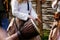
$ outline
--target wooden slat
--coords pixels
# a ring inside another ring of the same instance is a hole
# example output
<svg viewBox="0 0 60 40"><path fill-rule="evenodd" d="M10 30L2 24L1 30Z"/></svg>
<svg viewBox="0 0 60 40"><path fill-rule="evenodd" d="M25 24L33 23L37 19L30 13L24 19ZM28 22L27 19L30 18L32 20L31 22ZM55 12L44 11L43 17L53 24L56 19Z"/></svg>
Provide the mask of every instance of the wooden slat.
<svg viewBox="0 0 60 40"><path fill-rule="evenodd" d="M42 22L42 13L41 8L42 4L41 6L41 1L39 0L37 0L37 12L38 16ZM39 24L40 31L40 35L42 38L43 34L43 28L42 24Z"/></svg>

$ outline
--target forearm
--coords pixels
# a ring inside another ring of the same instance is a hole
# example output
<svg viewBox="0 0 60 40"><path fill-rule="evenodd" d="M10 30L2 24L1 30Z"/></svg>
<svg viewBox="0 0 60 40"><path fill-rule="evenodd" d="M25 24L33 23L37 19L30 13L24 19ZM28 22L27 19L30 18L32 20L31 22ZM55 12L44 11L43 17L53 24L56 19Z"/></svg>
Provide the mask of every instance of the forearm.
<svg viewBox="0 0 60 40"><path fill-rule="evenodd" d="M14 34L6 38L6 40L10 40L11 39L12 40L16 38L20 35L20 32L19 31Z"/></svg>
<svg viewBox="0 0 60 40"><path fill-rule="evenodd" d="M47 40L51 40L52 39L52 35L53 31L52 28L49 35L49 39Z"/></svg>
<svg viewBox="0 0 60 40"><path fill-rule="evenodd" d="M36 22L37 20L40 24L41 23L43 22L38 18L36 18Z"/></svg>

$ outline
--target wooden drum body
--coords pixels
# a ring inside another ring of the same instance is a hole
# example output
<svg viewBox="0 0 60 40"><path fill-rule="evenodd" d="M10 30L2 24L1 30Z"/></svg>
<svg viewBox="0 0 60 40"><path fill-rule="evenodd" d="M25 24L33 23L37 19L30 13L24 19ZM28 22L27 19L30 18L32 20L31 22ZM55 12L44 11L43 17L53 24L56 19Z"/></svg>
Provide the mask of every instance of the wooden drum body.
<svg viewBox="0 0 60 40"><path fill-rule="evenodd" d="M32 19L29 20L24 24L23 29L22 27L20 31L23 38L30 38L36 36L40 33L39 29L36 24Z"/></svg>

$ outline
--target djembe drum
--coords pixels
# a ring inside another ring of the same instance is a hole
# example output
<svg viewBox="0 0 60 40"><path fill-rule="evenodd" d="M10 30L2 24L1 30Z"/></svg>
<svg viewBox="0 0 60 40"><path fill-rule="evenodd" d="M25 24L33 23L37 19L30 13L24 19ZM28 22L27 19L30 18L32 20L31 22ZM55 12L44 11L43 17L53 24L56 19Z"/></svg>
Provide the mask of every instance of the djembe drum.
<svg viewBox="0 0 60 40"><path fill-rule="evenodd" d="M39 29L36 24L36 22L31 19L29 20L28 20L20 30L21 35L23 38L27 38L27 39L38 35L40 33Z"/></svg>
<svg viewBox="0 0 60 40"><path fill-rule="evenodd" d="M31 38L37 35L40 34L39 28L37 27L37 25L36 25L36 21L33 21L32 19L29 19L27 22L24 23L21 29L17 29L18 27L15 26L15 25L12 24L17 24L14 21L14 19L11 22L13 22L13 23L11 23L12 25L8 28L8 33L10 36L16 33L17 31L20 31L19 39L20 37L24 39L28 39ZM15 40L17 39L18 40L18 38L16 38ZM16 21L16 20L15 20ZM17 29L17 30L16 29Z"/></svg>

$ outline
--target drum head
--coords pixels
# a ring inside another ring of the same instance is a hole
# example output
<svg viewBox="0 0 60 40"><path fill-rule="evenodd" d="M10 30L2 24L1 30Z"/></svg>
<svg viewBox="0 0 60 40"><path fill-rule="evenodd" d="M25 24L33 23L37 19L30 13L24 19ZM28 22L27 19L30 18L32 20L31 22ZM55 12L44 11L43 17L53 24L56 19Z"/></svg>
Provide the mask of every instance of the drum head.
<svg viewBox="0 0 60 40"><path fill-rule="evenodd" d="M36 22L37 21L32 21L34 20L30 19L32 23L34 26L34 27L39 34L40 34L40 29L37 27Z"/></svg>

